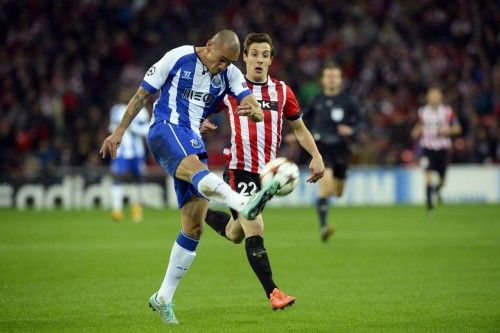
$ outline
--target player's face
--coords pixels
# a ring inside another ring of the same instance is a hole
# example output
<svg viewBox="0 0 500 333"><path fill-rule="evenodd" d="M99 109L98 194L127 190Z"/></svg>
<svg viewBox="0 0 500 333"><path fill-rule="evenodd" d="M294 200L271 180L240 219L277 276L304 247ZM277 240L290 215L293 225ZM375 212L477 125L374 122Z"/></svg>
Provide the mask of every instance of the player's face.
<svg viewBox="0 0 500 333"><path fill-rule="evenodd" d="M267 78L269 66L270 66L272 62L271 51L271 47L268 43L262 42L264 43L253 43L249 46L248 50L248 54L243 54L243 59L246 64L246 74L249 79L255 82L265 82Z"/></svg>
<svg viewBox="0 0 500 333"><path fill-rule="evenodd" d="M432 105L437 105L441 104L443 98L442 94L440 90L435 88L431 88L427 93L427 102Z"/></svg>
<svg viewBox="0 0 500 333"><path fill-rule="evenodd" d="M216 44L210 41L207 45L207 63L208 71L212 74L218 74L226 68L233 62L237 61L239 56L239 50L232 50L227 48L223 45Z"/></svg>
<svg viewBox="0 0 500 333"><path fill-rule="evenodd" d="M342 75L341 71L337 68L326 68L328 69L324 69L323 74L321 79L321 83L323 87L324 90L328 90L329 91L333 90L337 90L341 87L342 81Z"/></svg>

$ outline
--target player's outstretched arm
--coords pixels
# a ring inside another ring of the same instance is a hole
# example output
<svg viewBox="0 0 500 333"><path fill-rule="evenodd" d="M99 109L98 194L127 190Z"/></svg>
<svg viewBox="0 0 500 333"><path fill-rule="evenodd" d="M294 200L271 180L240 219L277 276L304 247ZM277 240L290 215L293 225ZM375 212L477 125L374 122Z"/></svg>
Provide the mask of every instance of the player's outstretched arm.
<svg viewBox="0 0 500 333"><path fill-rule="evenodd" d="M295 136L302 147L310 154L312 158L311 162L309 166L311 172L311 176L306 180L313 183L322 178L324 173L325 168L322 157L310 132L305 125L301 118L289 122L290 126L294 132Z"/></svg>
<svg viewBox="0 0 500 333"><path fill-rule="evenodd" d="M145 90L144 88L140 87L132 98L128 104L127 108L120 122L114 132L104 140L100 150L103 158L109 153L112 158L116 158L116 153L119 146L124 133L133 120L144 106L145 104L152 94Z"/></svg>
<svg viewBox="0 0 500 333"><path fill-rule="evenodd" d="M457 122L453 124L448 128L440 129L439 133L443 136L449 136L447 137L457 136L461 134L462 133L462 129L460 124Z"/></svg>
<svg viewBox="0 0 500 333"><path fill-rule="evenodd" d="M263 112L261 108L259 103L253 94L251 94L246 96L242 99L240 104L238 107L238 114L241 116L246 116L255 122L259 122L263 120Z"/></svg>

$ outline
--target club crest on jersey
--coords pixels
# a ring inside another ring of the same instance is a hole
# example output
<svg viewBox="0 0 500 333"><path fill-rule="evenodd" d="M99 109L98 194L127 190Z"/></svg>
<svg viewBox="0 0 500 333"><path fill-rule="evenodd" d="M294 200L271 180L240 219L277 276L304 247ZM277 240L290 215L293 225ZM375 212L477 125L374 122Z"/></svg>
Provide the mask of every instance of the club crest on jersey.
<svg viewBox="0 0 500 333"><path fill-rule="evenodd" d="M193 148L197 148L195 149L201 148L201 144L198 140L194 139L191 139L190 142Z"/></svg>
<svg viewBox="0 0 500 333"><path fill-rule="evenodd" d="M212 87L216 88L220 88L222 85L222 80L219 74L217 74L211 78L211 83Z"/></svg>
<svg viewBox="0 0 500 333"><path fill-rule="evenodd" d="M277 98L277 92L275 91L270 91L269 94L270 98L274 100L278 99Z"/></svg>
<svg viewBox="0 0 500 333"><path fill-rule="evenodd" d="M151 66L153 67L150 67L146 74L148 76L150 76L154 74L155 70L155 66Z"/></svg>
<svg viewBox="0 0 500 333"><path fill-rule="evenodd" d="M331 113L330 115L332 120L337 122L342 120L344 117L344 110L341 108L333 108L331 109Z"/></svg>

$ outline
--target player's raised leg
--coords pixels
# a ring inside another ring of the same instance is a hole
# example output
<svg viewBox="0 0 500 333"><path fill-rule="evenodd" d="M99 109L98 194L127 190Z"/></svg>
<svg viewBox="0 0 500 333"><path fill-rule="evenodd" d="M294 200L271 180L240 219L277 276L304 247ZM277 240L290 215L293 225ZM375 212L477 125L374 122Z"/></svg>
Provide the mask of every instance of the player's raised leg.
<svg viewBox="0 0 500 333"><path fill-rule="evenodd" d="M208 170L205 164L202 163L196 155L189 155L181 161L176 172L176 177L189 182L195 186L200 193L208 198L222 203L237 211L250 220L254 220L260 212L264 209L265 205L276 193L280 184L279 180L274 180L270 182L264 187L259 192L249 199L235 191L218 176Z"/></svg>
<svg viewBox="0 0 500 333"><path fill-rule="evenodd" d="M225 237L234 242L234 240L228 237L226 233L226 229L229 223L234 221L231 216L231 215L225 212L209 208L206 215L205 222L220 235L223 237Z"/></svg>

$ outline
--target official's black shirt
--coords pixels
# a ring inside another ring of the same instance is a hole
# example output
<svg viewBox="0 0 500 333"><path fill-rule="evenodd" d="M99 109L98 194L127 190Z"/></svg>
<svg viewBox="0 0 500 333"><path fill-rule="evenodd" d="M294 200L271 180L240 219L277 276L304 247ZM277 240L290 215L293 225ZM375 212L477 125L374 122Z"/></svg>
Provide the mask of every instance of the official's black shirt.
<svg viewBox="0 0 500 333"><path fill-rule="evenodd" d="M323 93L316 96L304 113L304 119L315 140L327 145L348 144L352 140L352 136L347 137L339 135L337 127L341 124L346 125L351 127L355 133L360 122L360 113L357 105L345 89L334 96L327 96Z"/></svg>

